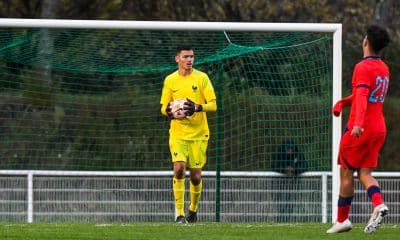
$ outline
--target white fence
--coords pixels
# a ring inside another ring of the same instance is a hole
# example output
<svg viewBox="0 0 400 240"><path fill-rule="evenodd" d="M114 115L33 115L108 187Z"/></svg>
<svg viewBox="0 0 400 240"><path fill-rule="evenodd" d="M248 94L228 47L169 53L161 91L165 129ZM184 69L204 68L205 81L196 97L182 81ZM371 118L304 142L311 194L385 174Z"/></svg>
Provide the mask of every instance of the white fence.
<svg viewBox="0 0 400 240"><path fill-rule="evenodd" d="M150 222L173 221L174 208L171 188L172 172L166 171L114 172L93 171L38 171L0 170L0 221L18 222L23 221L69 221L122 222L133 221ZM328 222L331 218L331 187L331 172L308 172L297 178L288 178L273 172L221 172L218 185L215 172L205 171L203 182L204 188L199 213L199 221L215 221L219 218L223 222L256 222L260 221L279 222ZM400 172L380 172L375 174L380 183L385 200L391 212L384 221L396 223L400 221L400 183ZM353 222L366 222L372 210L372 206L364 189L357 181L351 216ZM190 197L187 192L186 199Z"/></svg>

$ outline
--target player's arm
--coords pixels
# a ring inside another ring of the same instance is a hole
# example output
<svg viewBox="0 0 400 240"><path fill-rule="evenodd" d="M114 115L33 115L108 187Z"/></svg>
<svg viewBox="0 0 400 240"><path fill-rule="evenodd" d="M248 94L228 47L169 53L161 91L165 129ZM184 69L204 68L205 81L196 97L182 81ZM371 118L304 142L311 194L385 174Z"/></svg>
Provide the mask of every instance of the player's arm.
<svg viewBox="0 0 400 240"><path fill-rule="evenodd" d="M165 103L167 104L162 104L161 107L161 111L162 115L166 116L170 119L173 119L174 118L171 110L170 103Z"/></svg>
<svg viewBox="0 0 400 240"><path fill-rule="evenodd" d="M196 112L201 112L199 111L208 112L215 112L217 110L217 106L216 99L213 99L208 102L203 104L196 104Z"/></svg>
<svg viewBox="0 0 400 240"><path fill-rule="evenodd" d="M363 126L364 121L366 112L369 92L369 86L365 84L360 84L362 85L357 86L354 100L356 109L355 110L355 120L353 128L351 134L352 135L356 137L359 137L363 132L364 131Z"/></svg>
<svg viewBox="0 0 400 240"><path fill-rule="evenodd" d="M344 98L341 100L340 101L342 105L342 107L347 107L352 105L353 95L349 95L351 96L348 96Z"/></svg>
<svg viewBox="0 0 400 240"><path fill-rule="evenodd" d="M332 113L336 116L339 116L342 111L343 108L346 107L351 106L355 97L355 91L353 88L353 91L351 95L344 98L340 100L336 103L332 109ZM357 83L354 85L358 86L360 84L366 84L369 82L367 76L365 72L365 69L363 69L362 65L356 65L354 69L352 79Z"/></svg>
<svg viewBox="0 0 400 240"><path fill-rule="evenodd" d="M213 87L211 82L208 77L207 75L206 77L206 83L204 88L203 95L205 99L205 103L197 105L196 107L197 111L209 112L213 112L217 111L217 106L216 95Z"/></svg>
<svg viewBox="0 0 400 240"><path fill-rule="evenodd" d="M172 114L170 105L170 101L168 100L162 100L160 101L161 107L161 114L170 118L172 117Z"/></svg>
<svg viewBox="0 0 400 240"><path fill-rule="evenodd" d="M352 94L340 100L336 103L332 109L332 113L336 116L339 116L342 111L343 108L346 107L351 106L353 98L353 94Z"/></svg>
<svg viewBox="0 0 400 240"><path fill-rule="evenodd" d="M171 119L173 117L170 106L170 102L172 99L172 94L168 85L167 81L165 79L164 84L164 86L163 86L161 98L160 102L161 106L161 114Z"/></svg>
<svg viewBox="0 0 400 240"><path fill-rule="evenodd" d="M217 107L216 101L217 100L213 99L209 102L202 104L197 104L192 101L193 100L188 99L187 100L184 104L184 110L186 110L186 114L187 116L191 116L196 112L207 112L216 111Z"/></svg>
<svg viewBox="0 0 400 240"><path fill-rule="evenodd" d="M364 130L363 127L368 101L368 97L370 90L370 82L368 77L369 75L367 70L362 67L361 65L356 66L354 72L355 76L355 89L353 92L354 96L353 100L354 102L353 106L355 107L355 118L353 128L351 131L351 135L355 137L360 137Z"/></svg>

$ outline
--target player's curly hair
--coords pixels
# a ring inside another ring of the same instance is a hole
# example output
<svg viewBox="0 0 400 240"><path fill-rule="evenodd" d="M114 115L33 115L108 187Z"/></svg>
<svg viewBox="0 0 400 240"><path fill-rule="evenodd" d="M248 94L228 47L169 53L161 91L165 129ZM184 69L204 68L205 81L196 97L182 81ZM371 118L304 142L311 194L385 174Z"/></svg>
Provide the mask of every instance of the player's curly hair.
<svg viewBox="0 0 400 240"><path fill-rule="evenodd" d="M388 33L386 29L380 26L376 25L372 25L367 28L367 38L370 45L372 51L376 53L380 53L380 51L388 45L390 41L390 38Z"/></svg>

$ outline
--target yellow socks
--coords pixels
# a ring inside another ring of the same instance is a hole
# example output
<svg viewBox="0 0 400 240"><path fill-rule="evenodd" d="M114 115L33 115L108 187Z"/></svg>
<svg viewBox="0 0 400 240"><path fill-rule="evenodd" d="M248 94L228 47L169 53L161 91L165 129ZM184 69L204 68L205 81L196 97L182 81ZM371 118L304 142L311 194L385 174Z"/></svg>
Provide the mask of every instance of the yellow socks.
<svg viewBox="0 0 400 240"><path fill-rule="evenodd" d="M174 195L175 205L176 216L185 216L184 206L185 202L184 200L185 190L185 179L179 179L173 178L173 191ZM190 203L189 210L193 212L197 212L200 199L202 191L202 181L197 185L193 185L190 181Z"/></svg>
<svg viewBox="0 0 400 240"><path fill-rule="evenodd" d="M202 190L202 181L199 181L201 182L197 185L193 185L191 181L190 184L190 202L189 211L196 212L197 212L200 199Z"/></svg>
<svg viewBox="0 0 400 240"><path fill-rule="evenodd" d="M173 178L173 190L175 202L175 206L176 216L185 216L184 207L184 202L185 184L185 179L179 179Z"/></svg>

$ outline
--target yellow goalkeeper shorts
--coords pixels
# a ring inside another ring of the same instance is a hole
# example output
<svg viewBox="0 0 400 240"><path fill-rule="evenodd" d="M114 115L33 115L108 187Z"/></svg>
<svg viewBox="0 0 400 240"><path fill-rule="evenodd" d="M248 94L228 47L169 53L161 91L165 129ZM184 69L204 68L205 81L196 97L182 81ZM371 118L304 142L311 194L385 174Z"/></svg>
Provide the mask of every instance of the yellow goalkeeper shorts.
<svg viewBox="0 0 400 240"><path fill-rule="evenodd" d="M199 168L203 168L206 163L206 153L208 145L208 140L194 140L192 141L173 138L170 138L169 141L170 150L172 158L172 162L182 161L185 162L187 167L191 169Z"/></svg>

